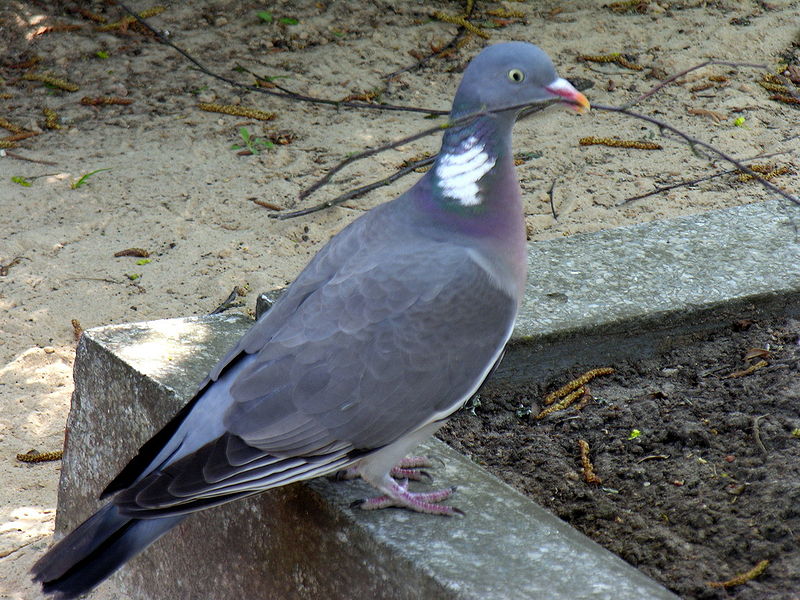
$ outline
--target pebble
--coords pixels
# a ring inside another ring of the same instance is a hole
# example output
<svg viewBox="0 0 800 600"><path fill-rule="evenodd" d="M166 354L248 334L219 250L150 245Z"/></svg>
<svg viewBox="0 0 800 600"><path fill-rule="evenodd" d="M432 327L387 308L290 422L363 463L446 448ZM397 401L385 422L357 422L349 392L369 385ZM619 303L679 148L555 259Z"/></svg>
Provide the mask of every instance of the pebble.
<svg viewBox="0 0 800 600"><path fill-rule="evenodd" d="M42 348L45 353L47 354L51 354L55 353L55 348L51 346L46 346Z"/></svg>

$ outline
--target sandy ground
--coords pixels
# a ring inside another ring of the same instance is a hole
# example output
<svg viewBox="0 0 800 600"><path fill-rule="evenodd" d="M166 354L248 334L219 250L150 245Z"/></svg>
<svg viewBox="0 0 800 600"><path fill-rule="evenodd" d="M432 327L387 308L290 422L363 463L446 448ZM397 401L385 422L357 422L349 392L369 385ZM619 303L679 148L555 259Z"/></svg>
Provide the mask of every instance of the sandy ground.
<svg viewBox="0 0 800 600"><path fill-rule="evenodd" d="M404 160L437 148L433 137L352 165L318 194L299 204L297 194L348 154L414 133L433 124L418 114L378 112L296 103L231 88L196 70L175 51L133 30L101 32L71 8L84 8L116 22L124 13L105 2L47 2L8 0L0 8L0 115L27 130L43 132L10 151L20 156L55 163L41 164L3 155L0 164L0 265L12 265L0 275L0 598L38 598L25 572L49 542L55 512L59 462L24 465L14 455L33 449L47 451L61 448L69 403L75 343L72 319L82 327L208 313L238 285L253 291L244 300L251 309L256 292L286 284L334 233L362 212L405 190L411 176L338 208L288 221L273 221L254 198L289 208L306 206L394 172ZM464 64L487 42L473 36L458 52L386 83L383 76L415 62L408 52L424 52L451 39L457 27L428 18L434 8L459 15L460 3L202 1L190 3L172 2L151 22L217 73L249 83L248 76L232 70L238 63L301 93L335 99L380 88L383 102L447 110ZM774 71L798 41L798 0L640 3L641 12L615 13L596 1L479 3L473 21L490 26L491 41L528 40L545 48L564 77L591 81L587 95L594 103L621 104L648 90L661 78L709 59L763 63ZM516 127L515 148L526 158L519 168L531 237L541 239L763 200L769 195L752 183L740 184L731 175L620 207L626 197L730 168L723 163L693 156L686 147L666 139L662 151L580 147L577 139L590 135L654 141L659 131L640 122L597 111L582 117L553 107ZM758 84L759 70L711 65L680 79L638 108L740 157L798 149L796 109L774 101ZM231 149L243 125L259 138L290 131L293 142L246 157ZM277 113L269 123L198 110L198 102L241 104ZM25 72L52 72L81 86L74 94L19 78ZM580 62L579 54L629 53L644 69L638 72L615 64ZM104 95L132 99L128 106L82 106L80 97ZM148 264L113 254L133 246L150 251ZM57 110L63 128L46 130L42 108ZM780 155L772 162L797 171L797 156ZM113 581L91 596L97 600L115 598ZM487 10L520 10L523 18L491 16ZM80 30L40 32L44 26L79 24ZM69 184L97 169L105 168L76 189ZM553 180L557 220L551 215L548 192ZM42 62L26 71L16 67L35 56ZM790 172L774 182L790 189L794 181ZM132 0L131 7L142 11L153 4ZM256 15L265 9L274 17L268 24Z"/></svg>

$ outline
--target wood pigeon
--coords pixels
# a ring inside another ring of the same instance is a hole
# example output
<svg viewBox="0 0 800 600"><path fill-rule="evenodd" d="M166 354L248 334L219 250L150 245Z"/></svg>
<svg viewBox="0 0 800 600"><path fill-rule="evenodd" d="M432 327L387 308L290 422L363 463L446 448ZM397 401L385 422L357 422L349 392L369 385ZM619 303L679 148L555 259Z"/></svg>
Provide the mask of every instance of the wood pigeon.
<svg viewBox="0 0 800 600"><path fill-rule="evenodd" d="M55 545L32 568L33 577L55 598L69 600L91 589L193 512L279 486L345 470L360 476L382 495L360 503L363 509L397 506L427 513L451 515L461 511L441 503L454 489L412 493L391 471L411 449L434 432L475 393L499 361L514 325L526 281L526 232L519 187L513 163L511 131L521 107L556 100L571 103L577 111L590 108L587 99L556 72L549 57L533 44L514 42L489 46L473 59L464 72L436 163L416 184L398 198L370 210L334 237L312 260L274 306L260 318L201 384L195 397L152 439L102 493L110 502Z"/></svg>

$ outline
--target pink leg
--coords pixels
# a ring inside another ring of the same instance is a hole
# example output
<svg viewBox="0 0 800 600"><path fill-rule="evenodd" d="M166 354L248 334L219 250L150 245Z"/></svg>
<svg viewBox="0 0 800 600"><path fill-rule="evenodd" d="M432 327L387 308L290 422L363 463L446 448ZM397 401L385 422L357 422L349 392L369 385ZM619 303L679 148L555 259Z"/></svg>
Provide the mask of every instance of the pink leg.
<svg viewBox="0 0 800 600"><path fill-rule="evenodd" d="M404 479L416 481L421 481L425 480L432 481L433 477L421 468L431 467L434 465L428 457L420 456L410 456L403 459L390 471L390 475L394 478L399 479ZM343 480L351 480L361 477L357 467L351 467L341 471L336 474L336 479Z"/></svg>

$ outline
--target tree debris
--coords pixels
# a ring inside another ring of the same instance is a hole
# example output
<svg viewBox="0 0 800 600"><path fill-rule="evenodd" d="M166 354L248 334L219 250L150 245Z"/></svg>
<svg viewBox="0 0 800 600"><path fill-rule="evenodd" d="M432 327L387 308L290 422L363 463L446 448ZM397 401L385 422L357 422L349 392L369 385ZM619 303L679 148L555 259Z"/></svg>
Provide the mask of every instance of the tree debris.
<svg viewBox="0 0 800 600"><path fill-rule="evenodd" d="M650 150L657 150L663 148L659 143L635 140L622 140L611 138L603 138L591 136L580 138L579 144L583 146L594 145L603 145L611 147L632 148Z"/></svg>
<svg viewBox="0 0 800 600"><path fill-rule="evenodd" d="M81 98L80 103L86 106L115 105L129 105L133 103L133 99L128 98L112 97L107 96L91 97L86 97Z"/></svg>
<svg viewBox="0 0 800 600"><path fill-rule="evenodd" d="M63 452L62 450L50 452L39 452L36 450L30 450L29 452L22 454L17 454L16 459L21 462L31 463L35 463L59 460L62 458Z"/></svg>
<svg viewBox="0 0 800 600"><path fill-rule="evenodd" d="M48 129L54 130L63 129L59 122L59 117L55 110L45 107L42 110L43 114L45 117L45 127Z"/></svg>
<svg viewBox="0 0 800 600"><path fill-rule="evenodd" d="M578 56L578 61L604 63L614 63L622 67L633 70L640 71L644 69L644 67L634 62L624 55L620 53L610 53L612 54L600 55L582 55Z"/></svg>
<svg viewBox="0 0 800 600"><path fill-rule="evenodd" d="M742 370L736 371L727 375L721 378L725 379L729 379L743 377L749 375L758 370L770 364L765 360L760 360L759 362L752 365Z"/></svg>
<svg viewBox="0 0 800 600"><path fill-rule="evenodd" d="M80 323L77 319L71 319L71 323L75 340L78 341L83 333L83 329Z"/></svg>
<svg viewBox="0 0 800 600"><path fill-rule="evenodd" d="M752 569L742 574L736 576L728 580L719 582L706 582L710 587L719 588L727 588L743 584L761 575L766 569L770 561L765 559L761 561Z"/></svg>
<svg viewBox="0 0 800 600"><path fill-rule="evenodd" d="M114 257L133 257L146 258L150 256L149 251L139 248L133 247L135 248L130 248L119 251L114 254Z"/></svg>
<svg viewBox="0 0 800 600"><path fill-rule="evenodd" d="M602 484L602 479L594 472L594 467L589 456L590 448L589 443L582 439L578 439L578 444L580 452L580 458L582 466L584 479L588 484Z"/></svg>
<svg viewBox="0 0 800 600"><path fill-rule="evenodd" d="M447 14L440 11L435 11L431 16L436 19L445 22L457 25L478 36L485 39L490 39L490 34L470 22L463 16L456 16Z"/></svg>
<svg viewBox="0 0 800 600"><path fill-rule="evenodd" d="M586 394L588 394L588 389L584 386L582 386L568 394L562 399L556 403L552 404L544 409L534 417L536 420L540 420L553 413L567 408L574 402Z"/></svg>
<svg viewBox="0 0 800 600"><path fill-rule="evenodd" d="M199 103L198 108L205 111L214 112L266 121L275 119L277 115L273 113L236 105L224 105L213 103Z"/></svg>
<svg viewBox="0 0 800 600"><path fill-rule="evenodd" d="M39 82L70 92L77 92L80 88L78 85L61 78L55 77L51 75L40 73L26 73L21 76L23 80Z"/></svg>
<svg viewBox="0 0 800 600"><path fill-rule="evenodd" d="M588 371L579 377L569 382L557 390L549 394L544 400L544 405L550 405L558 399L563 397L577 389L584 386L593 379L599 376L611 374L615 372L613 368L609 367L604 367Z"/></svg>

